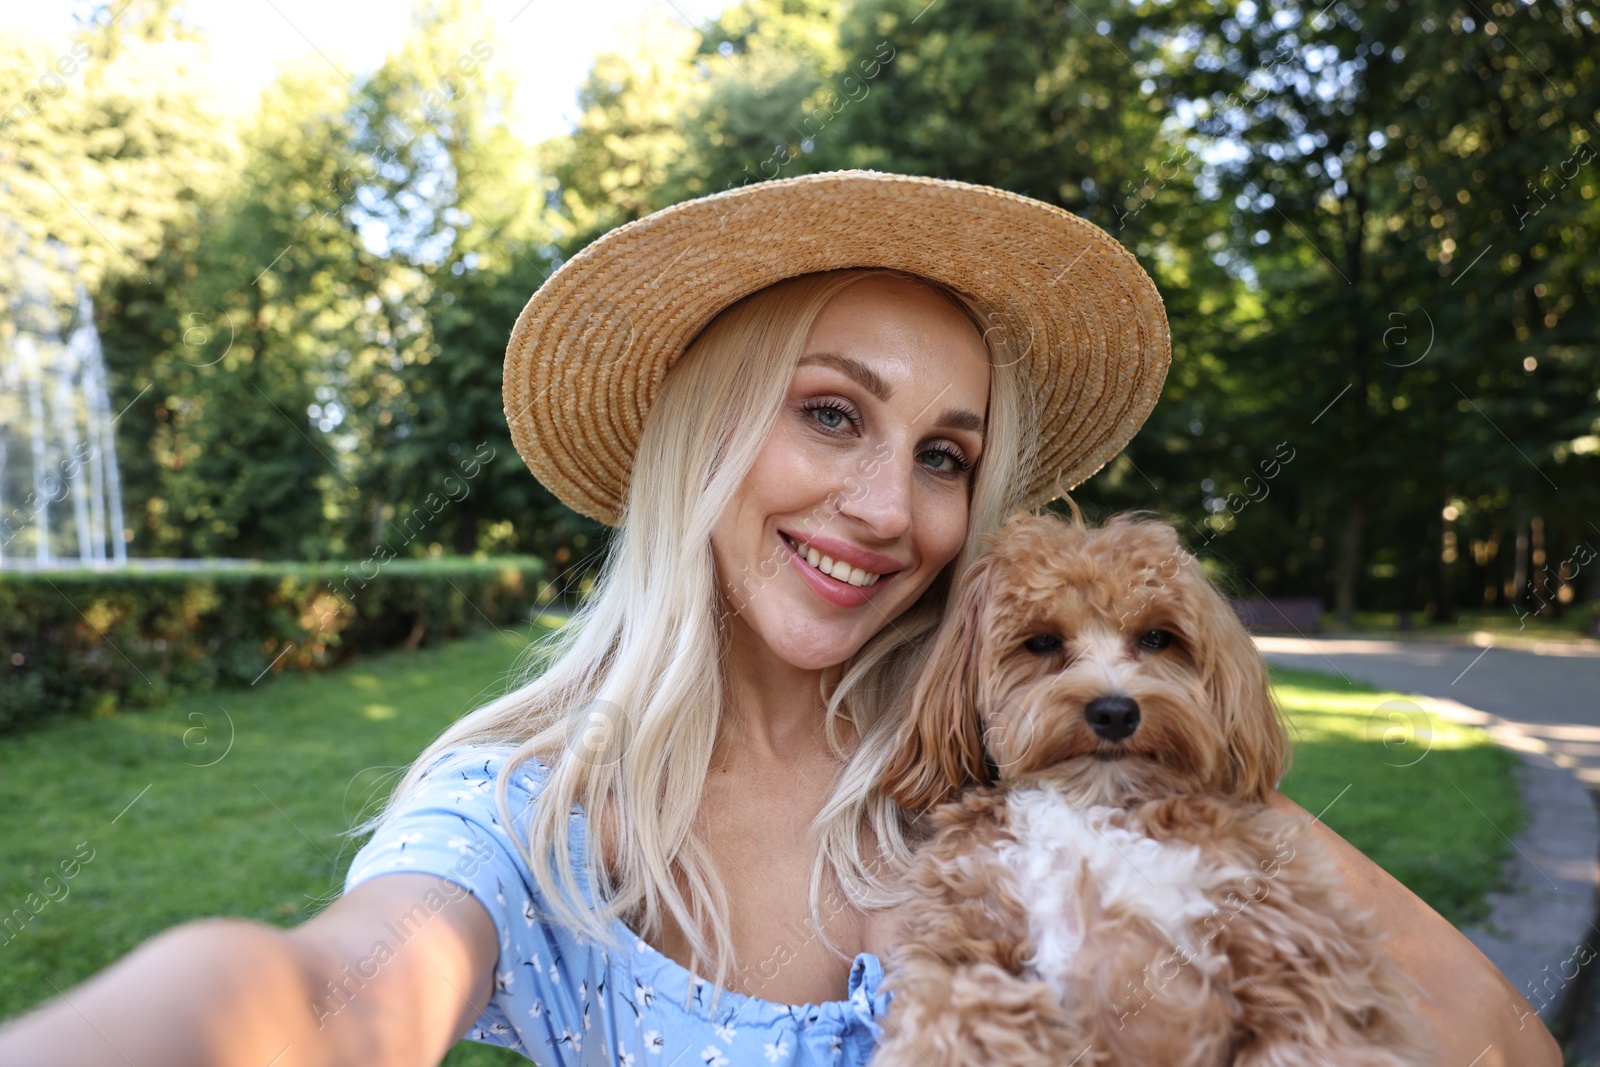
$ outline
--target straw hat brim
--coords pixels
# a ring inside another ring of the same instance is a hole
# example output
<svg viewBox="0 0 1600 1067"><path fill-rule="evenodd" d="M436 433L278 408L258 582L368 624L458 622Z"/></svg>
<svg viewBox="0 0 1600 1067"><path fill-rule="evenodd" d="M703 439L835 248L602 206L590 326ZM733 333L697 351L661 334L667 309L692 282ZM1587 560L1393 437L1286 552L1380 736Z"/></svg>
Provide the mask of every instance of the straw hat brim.
<svg viewBox="0 0 1600 1067"><path fill-rule="evenodd" d="M619 520L643 426L664 375L702 328L732 303L777 281L802 274L849 267L892 267L934 279L976 299L1025 365L1040 419L1039 453L1025 496L1035 507L1090 477L1123 449L1153 410L1170 364L1170 334L1160 294L1132 254L1102 229L1058 207L989 186L853 169L752 184L677 204L607 232L555 271L529 300L513 328L503 368L504 406L514 446L540 482L572 509L610 526Z"/></svg>

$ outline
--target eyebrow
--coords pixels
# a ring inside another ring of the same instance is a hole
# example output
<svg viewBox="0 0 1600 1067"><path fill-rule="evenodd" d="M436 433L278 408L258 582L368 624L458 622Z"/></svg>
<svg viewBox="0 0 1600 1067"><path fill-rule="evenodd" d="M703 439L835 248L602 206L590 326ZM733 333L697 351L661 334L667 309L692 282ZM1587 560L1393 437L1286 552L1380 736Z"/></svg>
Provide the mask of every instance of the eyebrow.
<svg viewBox="0 0 1600 1067"><path fill-rule="evenodd" d="M877 372L859 359L837 353L825 352L806 355L799 360L798 366L823 365L830 367L854 381L882 402L888 402L893 391ZM987 437L984 419L968 409L951 407L944 410L935 422L935 428L970 431L977 434L981 441Z"/></svg>

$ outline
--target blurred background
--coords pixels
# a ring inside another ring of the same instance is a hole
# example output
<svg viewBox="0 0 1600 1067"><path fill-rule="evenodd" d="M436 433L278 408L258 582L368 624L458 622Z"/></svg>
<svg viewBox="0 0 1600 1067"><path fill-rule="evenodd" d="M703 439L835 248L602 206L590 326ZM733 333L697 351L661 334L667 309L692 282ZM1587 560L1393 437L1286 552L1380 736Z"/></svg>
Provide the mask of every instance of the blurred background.
<svg viewBox="0 0 1600 1067"><path fill-rule="evenodd" d="M1579 0L1394 0L1316 4L1147 0L428 0L410 8L374 0L117 0L8 4L0 17L0 726L0 799L14 815L0 885L19 901L81 834L135 834L78 885L102 925L75 933L65 904L24 923L0 984L0 1016L48 995L40 975L74 981L169 922L222 911L287 923L334 887L349 854L333 841L378 790L362 769L402 766L450 719L496 693L506 671L588 586L608 531L562 507L533 480L509 442L499 389L505 342L524 301L559 264L608 229L680 200L770 178L857 166L988 184L1063 206L1104 228L1137 255L1166 298L1175 359L1156 413L1129 448L1073 494L1091 514L1150 507L1175 523L1228 591L1292 629L1577 637L1600 626L1600 92L1597 5ZM1333 823L1458 923L1482 917L1522 813L1505 752L1353 683L1276 675L1309 740L1291 793L1312 811L1340 800ZM312 687L258 681L394 649L405 655ZM221 863L234 880L173 888L172 869ZM453 661L428 647L483 630Z"/></svg>
<svg viewBox="0 0 1600 1067"><path fill-rule="evenodd" d="M518 309L555 266L604 230L681 199L764 178L856 166L987 183L1061 205L1104 227L1136 253L1166 296L1175 346L1174 368L1154 418L1131 448L1081 490L1091 506L1154 506L1179 522L1245 593L1317 595L1336 612L1404 612L1431 620L1484 609L1584 618L1600 590L1600 528L1596 241L1600 238L1595 12L1584 2L1249 3L825 0L564 5L488 0L395 5L127 1L13 6L0 57L0 382L0 552L5 563L131 557L362 558L481 446L495 458L399 555L531 553L565 569L603 532L557 506L525 472L509 443L498 389L505 340Z"/></svg>

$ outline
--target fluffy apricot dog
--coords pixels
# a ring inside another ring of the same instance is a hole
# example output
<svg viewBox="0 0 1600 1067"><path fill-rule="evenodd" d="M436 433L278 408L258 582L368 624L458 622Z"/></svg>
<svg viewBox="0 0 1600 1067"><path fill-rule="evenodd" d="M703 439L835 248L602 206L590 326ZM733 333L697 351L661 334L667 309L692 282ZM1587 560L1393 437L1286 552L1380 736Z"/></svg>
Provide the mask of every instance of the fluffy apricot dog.
<svg viewBox="0 0 1600 1067"><path fill-rule="evenodd" d="M916 898L902 908L904 943L888 962L886 988L894 991L874 1067L1107 1067L1111 1065L1179 1067L1401 1067L1422 1062L1402 971L1378 952L1374 923L1342 900L1336 867L1302 833L1305 820L1266 806L1266 796L1287 768L1290 750L1262 661L1240 621L1168 524L1125 514L1091 528L1073 505L1076 521L1021 512L993 534L964 580L914 689L913 706L882 786L906 809L928 812L931 835L918 851L911 878Z"/></svg>

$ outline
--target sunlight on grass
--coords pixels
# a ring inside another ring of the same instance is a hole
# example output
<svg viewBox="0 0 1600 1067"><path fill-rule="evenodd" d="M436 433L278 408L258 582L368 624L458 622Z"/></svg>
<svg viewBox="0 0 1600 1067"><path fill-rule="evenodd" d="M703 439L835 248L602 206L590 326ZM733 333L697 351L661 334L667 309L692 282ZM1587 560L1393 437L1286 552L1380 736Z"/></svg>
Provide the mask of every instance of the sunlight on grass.
<svg viewBox="0 0 1600 1067"><path fill-rule="evenodd" d="M1281 706L1291 720L1295 740L1308 742L1338 739L1374 741L1390 751L1391 761L1397 764L1422 757L1430 750L1474 748L1492 744L1484 730L1443 719L1426 711L1412 700L1398 693L1330 692L1328 688L1286 684L1273 688ZM1340 688L1348 689L1339 679Z"/></svg>
<svg viewBox="0 0 1600 1067"><path fill-rule="evenodd" d="M1493 744L1484 731L1438 718L1405 696L1313 672L1273 669L1274 691L1290 721L1296 762L1282 785L1283 792L1326 823L1458 926L1486 916L1485 893L1499 887L1510 843L1525 819L1512 772L1517 757Z"/></svg>

